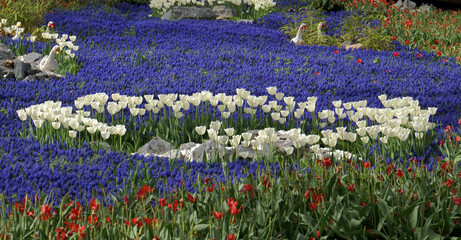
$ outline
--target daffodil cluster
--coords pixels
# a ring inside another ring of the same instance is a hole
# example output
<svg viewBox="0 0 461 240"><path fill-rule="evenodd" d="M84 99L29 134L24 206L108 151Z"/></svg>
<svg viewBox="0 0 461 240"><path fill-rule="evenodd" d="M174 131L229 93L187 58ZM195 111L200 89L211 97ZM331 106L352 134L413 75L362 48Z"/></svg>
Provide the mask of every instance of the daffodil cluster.
<svg viewBox="0 0 461 240"><path fill-rule="evenodd" d="M24 28L20 27L22 26L22 22L18 22L14 25L7 27L7 19L1 19L0 26L6 34L13 34L14 32L13 40L17 40L21 38L21 34L24 32Z"/></svg>

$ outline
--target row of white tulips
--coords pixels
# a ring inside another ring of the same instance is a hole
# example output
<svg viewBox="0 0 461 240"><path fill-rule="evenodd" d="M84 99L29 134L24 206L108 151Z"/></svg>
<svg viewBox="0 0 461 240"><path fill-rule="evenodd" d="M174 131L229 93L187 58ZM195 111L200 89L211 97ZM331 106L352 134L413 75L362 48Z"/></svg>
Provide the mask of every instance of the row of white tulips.
<svg viewBox="0 0 461 240"><path fill-rule="evenodd" d="M62 107L60 102L49 101L16 111L21 120L26 121L30 116L36 128L40 128L44 121L49 121L55 129L71 127L69 134L74 137L77 132L85 129L91 134L100 131L102 139L106 139L111 135L124 135L126 131L125 125L110 126L95 119L89 118L91 112L83 110L85 106L89 106L96 112L102 115L106 109L111 116L128 107L132 116L141 116L147 113L158 114L161 109L165 111L163 116L167 116L173 109L173 115L178 119L184 116L182 110L187 111L191 104L195 106L205 103L217 108L221 112L222 120L226 119L233 113L244 114L254 115L259 107L268 116L282 124L289 118L293 116L300 122L305 115L303 111L314 112L317 97L309 97L306 102L296 102L293 97L286 96L282 93L278 92L276 87L270 87L266 89L276 100L267 102L268 96L255 96L245 89L236 89L237 95L229 96L223 93L214 94L208 91L204 91L190 95L176 94L160 94L156 100L154 95L136 96L127 96L114 93L110 98L114 101L109 101L109 96L104 93L97 93L78 98L75 102L76 113L72 113L72 107ZM336 127L334 131L330 129L321 131L322 136L302 134L300 128L290 130L290 137L293 141L296 148L300 148L306 145L312 146L320 140L329 147L335 147L338 140L355 142L358 136L365 145L372 139L386 144L390 138L398 139L403 142L407 140L412 129L417 139L421 139L427 131L435 127L434 123L429 122L429 116L436 114L436 108L421 109L419 102L410 97L398 98L388 100L386 94L379 97L385 109L366 107L367 101L346 102L332 101L335 110L324 110L317 113L319 119L323 120L322 127L328 123L333 124L337 119L344 119L347 115L350 121L355 123L355 132L348 132L346 127ZM205 126L198 126L195 130L200 136L208 132L208 137L222 144L250 146L259 150L266 144L275 142L275 129L271 128L266 129L255 139L250 141L250 135L244 133L240 135L236 134L233 128L224 129L226 135L218 136L221 126L221 121L213 121L207 130Z"/></svg>
<svg viewBox="0 0 461 240"><path fill-rule="evenodd" d="M94 134L97 131L99 131L103 139L108 139L112 135L116 135L123 136L126 132L126 127L122 125L109 126L105 123L99 122L97 119L89 118L91 112L79 110L72 114L72 107L61 107L62 103L59 101L56 102L52 101L46 101L46 102L23 109L17 111L18 116L22 121L26 121L30 117L35 127L38 129L42 128L43 124L46 122L50 122L53 129L57 130L62 127L69 130L69 136L73 138L77 137L77 132L80 132L86 129L90 134Z"/></svg>

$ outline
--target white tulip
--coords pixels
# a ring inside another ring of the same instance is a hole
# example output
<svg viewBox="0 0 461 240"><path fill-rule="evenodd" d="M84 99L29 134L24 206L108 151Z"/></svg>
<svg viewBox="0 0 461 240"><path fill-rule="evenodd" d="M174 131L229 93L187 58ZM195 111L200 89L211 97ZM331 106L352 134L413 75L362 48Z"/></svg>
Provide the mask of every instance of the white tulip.
<svg viewBox="0 0 461 240"><path fill-rule="evenodd" d="M304 108L300 108L296 110L294 114L295 118L298 119L302 117L304 113Z"/></svg>
<svg viewBox="0 0 461 240"><path fill-rule="evenodd" d="M252 137L252 133L243 133L241 134L245 142L246 141L250 141Z"/></svg>
<svg viewBox="0 0 461 240"><path fill-rule="evenodd" d="M258 103L260 106L264 105L267 100L267 96L261 96L257 98Z"/></svg>
<svg viewBox="0 0 461 240"><path fill-rule="evenodd" d="M284 95L285 94L280 92L275 94L275 98L279 101L281 101L283 99Z"/></svg>
<svg viewBox="0 0 461 240"><path fill-rule="evenodd" d="M117 129L117 132L119 136L123 136L126 132L126 127L123 125L116 125Z"/></svg>
<svg viewBox="0 0 461 240"><path fill-rule="evenodd" d="M237 147L240 143L241 139L241 135L235 135L232 137L231 144L233 147Z"/></svg>
<svg viewBox="0 0 461 240"><path fill-rule="evenodd" d="M173 110L175 113L180 111L182 108L183 107L179 104L176 104L172 106Z"/></svg>
<svg viewBox="0 0 461 240"><path fill-rule="evenodd" d="M282 117L284 118L280 117L282 118L278 118L280 119L278 120L280 124L284 124L286 122L286 118Z"/></svg>
<svg viewBox="0 0 461 240"><path fill-rule="evenodd" d="M78 125L76 129L79 133L80 132L84 130L85 128L86 127L82 125Z"/></svg>
<svg viewBox="0 0 461 240"><path fill-rule="evenodd" d="M208 129L207 131L209 138L215 141L217 141L217 133L214 129L210 128L212 129Z"/></svg>
<svg viewBox="0 0 461 240"><path fill-rule="evenodd" d="M154 107L152 110L153 113L155 114L160 113L158 112L162 109L159 107Z"/></svg>
<svg viewBox="0 0 461 240"><path fill-rule="evenodd" d="M342 104L342 101L340 100L336 101L332 101L333 104L335 108L340 108Z"/></svg>
<svg viewBox="0 0 461 240"><path fill-rule="evenodd" d="M258 140L254 139L256 140L251 140L251 144L253 149L259 150L263 150L261 148L261 144Z"/></svg>
<svg viewBox="0 0 461 240"><path fill-rule="evenodd" d="M72 138L76 138L77 134L77 132L73 130L69 130L69 136Z"/></svg>
<svg viewBox="0 0 461 240"><path fill-rule="evenodd" d="M284 97L283 100L284 100L285 104L289 105L293 105L294 101L294 97Z"/></svg>
<svg viewBox="0 0 461 240"><path fill-rule="evenodd" d="M111 93L111 97L114 101L118 101L120 98L120 94L118 93L113 93L112 95Z"/></svg>
<svg viewBox="0 0 461 240"><path fill-rule="evenodd" d="M210 124L210 128L217 132L218 132L221 126L221 122L219 121L212 121Z"/></svg>
<svg viewBox="0 0 461 240"><path fill-rule="evenodd" d="M146 109L139 109L139 115L141 116L145 115L146 111Z"/></svg>
<svg viewBox="0 0 461 240"><path fill-rule="evenodd" d="M52 127L56 130L60 128L61 124L60 122L52 122Z"/></svg>
<svg viewBox="0 0 461 240"><path fill-rule="evenodd" d="M266 113L270 112L271 110L271 106L269 105L263 105L262 108L263 112Z"/></svg>
<svg viewBox="0 0 461 240"><path fill-rule="evenodd" d="M271 116L274 121L278 121L280 118L280 113L276 112L277 113L271 113Z"/></svg>
<svg viewBox="0 0 461 240"><path fill-rule="evenodd" d="M284 150L287 155L291 155L293 153L294 149L293 147L286 147L288 148L284 148Z"/></svg>
<svg viewBox="0 0 461 240"><path fill-rule="evenodd" d="M181 112L174 112L174 115L176 119L179 119L183 117L185 115Z"/></svg>
<svg viewBox="0 0 461 240"><path fill-rule="evenodd" d="M316 154L318 154L318 153L320 149L320 148L319 144L315 144L317 145L313 145L309 148Z"/></svg>
<svg viewBox="0 0 461 240"><path fill-rule="evenodd" d="M218 136L217 139L218 139L218 143L223 144L221 145L225 145L227 144L229 140L229 136L225 135L221 135L223 136Z"/></svg>
<svg viewBox="0 0 461 240"><path fill-rule="evenodd" d="M221 104L217 106L217 107L220 112L224 112L226 108L226 105Z"/></svg>
<svg viewBox="0 0 461 240"><path fill-rule="evenodd" d="M320 140L320 136L316 135L308 135L307 138L307 144L312 145L316 143Z"/></svg>
<svg viewBox="0 0 461 240"><path fill-rule="evenodd" d="M228 128L224 129L225 132L229 137L234 135L234 128Z"/></svg>
<svg viewBox="0 0 461 240"><path fill-rule="evenodd" d="M107 139L110 137L110 133L107 131L103 131L105 132L101 132L101 137L106 140Z"/></svg>
<svg viewBox="0 0 461 240"><path fill-rule="evenodd" d="M273 86L274 87L268 87L266 88L267 92L271 95L275 95L277 90L277 87Z"/></svg>
<svg viewBox="0 0 461 240"><path fill-rule="evenodd" d="M197 126L195 129L196 132L200 135L204 135L205 131L206 131L206 127L204 126Z"/></svg>
<svg viewBox="0 0 461 240"><path fill-rule="evenodd" d="M306 110L307 110L312 113L313 112L314 112L316 107L315 104L314 102L314 104L308 103L307 107L306 105Z"/></svg>
<svg viewBox="0 0 461 240"><path fill-rule="evenodd" d="M87 131L91 134L94 134L96 132L97 128L95 127L87 127Z"/></svg>
<svg viewBox="0 0 461 240"><path fill-rule="evenodd" d="M27 115L25 110L23 109L19 109L21 110L17 110L18 117L19 117L21 121L23 121L27 120Z"/></svg>
<svg viewBox="0 0 461 240"><path fill-rule="evenodd" d="M221 114L222 118L227 119L229 118L231 113L226 111L227 112L222 112Z"/></svg>
<svg viewBox="0 0 461 240"><path fill-rule="evenodd" d="M236 111L236 106L235 102L229 102L227 105L228 110L231 114L232 113Z"/></svg>
<svg viewBox="0 0 461 240"><path fill-rule="evenodd" d="M283 117L287 117L289 113L289 111L285 110L281 111L280 112L281 116Z"/></svg>

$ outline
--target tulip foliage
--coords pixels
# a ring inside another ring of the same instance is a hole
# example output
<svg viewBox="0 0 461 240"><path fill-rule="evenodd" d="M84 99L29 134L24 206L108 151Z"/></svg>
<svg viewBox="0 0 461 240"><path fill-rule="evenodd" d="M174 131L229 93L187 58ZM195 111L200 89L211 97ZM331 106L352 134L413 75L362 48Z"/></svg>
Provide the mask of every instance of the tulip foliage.
<svg viewBox="0 0 461 240"><path fill-rule="evenodd" d="M442 58L436 54L414 49L394 41L387 51L355 50L325 46L294 46L279 28L290 20L280 13L269 14L258 24L240 24L232 22L191 20L167 21L149 17L151 8L121 3L112 8L90 5L74 11L59 10L45 16L45 22L52 21L56 26L57 42L70 50L70 42L78 41L78 51L71 46L80 70L56 80L28 82L4 77L0 83L0 239L275 239L424 238L436 239L460 236L461 197L457 191L460 186L459 162L461 158L460 143L460 70L455 58ZM177 146L190 141L201 143L208 139L225 146L242 145L267 154L251 160L236 151L230 160L216 157L206 162L143 156L134 152L156 135ZM0 37L6 45L28 53L36 49L47 49L47 42L33 41L25 35L14 41L10 35ZM327 27L342 22L347 12L331 13L324 18ZM272 144L277 135L294 144L276 151ZM342 29L326 29L325 34L332 36ZM111 151L98 147L110 144Z"/></svg>

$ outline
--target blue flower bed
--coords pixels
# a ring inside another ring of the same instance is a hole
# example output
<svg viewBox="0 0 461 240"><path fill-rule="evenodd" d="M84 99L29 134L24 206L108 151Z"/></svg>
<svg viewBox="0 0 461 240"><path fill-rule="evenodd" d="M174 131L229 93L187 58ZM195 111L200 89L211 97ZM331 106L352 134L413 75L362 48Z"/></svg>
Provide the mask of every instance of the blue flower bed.
<svg viewBox="0 0 461 240"><path fill-rule="evenodd" d="M18 139L22 124L16 113L18 109L41 103L47 100L62 101L64 105L72 105L74 100L81 96L99 92L135 95L175 93L186 94L208 90L214 93L235 94L235 88L245 88L255 95L267 95L266 87L277 86L278 91L294 97L296 101L305 101L308 96L318 96L316 111L332 108L331 101L338 100L345 102L367 99L369 107L382 107L377 95L386 93L389 98L408 96L418 99L422 108L438 106L438 110L432 121L444 125L456 123L461 113L460 107L461 71L452 58L444 62L433 54L410 49L398 44L393 45L394 51L348 51L331 47L308 46L296 47L289 42L289 37L277 30L284 18L278 13L268 16L263 25L238 24L231 22L215 21L185 20L172 22L148 17L149 7L122 4L115 8L99 8L89 7L76 11L63 11L47 15L45 21L54 21L59 32L77 36L80 49L77 53L82 66L78 74L47 82L23 82L12 79L6 79L0 82L0 131L1 173L0 191L14 199L20 199L27 194L53 191L58 198L68 193L71 197L88 200L92 191L99 193L117 192L116 185L122 184L137 167L131 163L142 158L138 156L128 156L122 153L93 152L88 146L82 149L68 149L64 146L53 145L42 147L35 140ZM138 172L142 173L144 169L152 170L153 180L159 188L163 187L162 181L156 179L168 178L169 187L174 188L183 179L190 191L198 173L202 176L216 175L215 179L224 180L221 166L206 166L196 163L189 165L190 175L186 175L172 167L170 171L160 171L156 166L168 164L165 160L146 158ZM238 169L250 168L255 175L257 163L238 162L227 166ZM335 13L327 20L337 24L344 15ZM235 175L237 179L244 177L236 170ZM186 164L178 160L173 166ZM393 52L399 52L399 58L394 57ZM380 63L373 63L379 57ZM423 57L417 58L419 52Z"/></svg>

